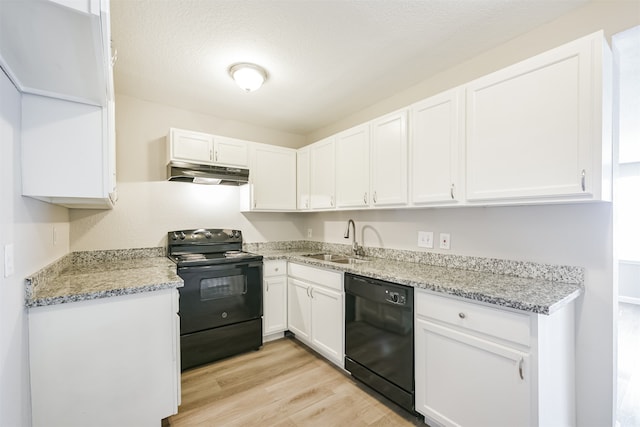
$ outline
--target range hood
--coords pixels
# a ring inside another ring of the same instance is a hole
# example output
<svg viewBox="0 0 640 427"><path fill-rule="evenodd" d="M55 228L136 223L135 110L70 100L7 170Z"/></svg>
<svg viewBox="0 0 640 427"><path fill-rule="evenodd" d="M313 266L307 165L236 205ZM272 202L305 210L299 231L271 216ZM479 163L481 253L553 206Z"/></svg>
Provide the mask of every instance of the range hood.
<svg viewBox="0 0 640 427"><path fill-rule="evenodd" d="M167 166L168 181L192 182L197 184L222 185L242 185L248 183L249 173L249 169L244 168L194 164L178 162L170 162Z"/></svg>

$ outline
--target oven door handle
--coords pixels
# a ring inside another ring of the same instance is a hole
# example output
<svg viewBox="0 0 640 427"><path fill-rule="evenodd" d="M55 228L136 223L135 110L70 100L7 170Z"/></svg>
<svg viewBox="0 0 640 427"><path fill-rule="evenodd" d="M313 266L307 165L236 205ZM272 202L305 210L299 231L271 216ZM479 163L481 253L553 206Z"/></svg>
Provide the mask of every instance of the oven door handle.
<svg viewBox="0 0 640 427"><path fill-rule="evenodd" d="M183 272L206 271L218 271L231 270L245 268L261 267L264 264L261 262L249 262L251 263L232 264L212 265L190 266L179 267L179 271Z"/></svg>

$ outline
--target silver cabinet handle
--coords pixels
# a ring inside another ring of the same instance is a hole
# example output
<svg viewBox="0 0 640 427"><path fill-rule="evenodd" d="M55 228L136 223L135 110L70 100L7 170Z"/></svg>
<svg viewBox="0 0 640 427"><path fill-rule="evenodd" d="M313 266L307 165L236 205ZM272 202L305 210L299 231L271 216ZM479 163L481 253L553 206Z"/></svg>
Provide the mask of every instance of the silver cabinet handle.
<svg viewBox="0 0 640 427"><path fill-rule="evenodd" d="M266 285L266 292L269 292L269 283L267 280Z"/></svg>
<svg viewBox="0 0 640 427"><path fill-rule="evenodd" d="M280 271L279 270L279 268L277 267L273 270L276 272Z"/></svg>
<svg viewBox="0 0 640 427"><path fill-rule="evenodd" d="M210 161L214 161L213 149L210 149Z"/></svg>
<svg viewBox="0 0 640 427"><path fill-rule="evenodd" d="M218 151L216 151L218 150L214 151L214 161L216 161L217 163L218 159Z"/></svg>
<svg viewBox="0 0 640 427"><path fill-rule="evenodd" d="M459 318L464 319L466 318L466 316L464 312L461 312L458 314Z"/></svg>
<svg viewBox="0 0 640 427"><path fill-rule="evenodd" d="M581 186L583 193L586 189L586 172L584 168L581 173Z"/></svg>
<svg viewBox="0 0 640 427"><path fill-rule="evenodd" d="M365 192L364 195L364 202L365 204L369 203L367 201L367 192Z"/></svg>
<svg viewBox="0 0 640 427"><path fill-rule="evenodd" d="M373 199L374 203L377 203L377 191L374 191L373 195Z"/></svg>
<svg viewBox="0 0 640 427"><path fill-rule="evenodd" d="M333 207L334 205L334 198L333 194L330 198L330 206Z"/></svg>
<svg viewBox="0 0 640 427"><path fill-rule="evenodd" d="M455 200L454 190L455 186L455 184L453 183L451 184L450 193L451 199Z"/></svg>
<svg viewBox="0 0 640 427"><path fill-rule="evenodd" d="M306 289L307 296L310 298L310 292L309 294L310 289L308 286Z"/></svg>
<svg viewBox="0 0 640 427"><path fill-rule="evenodd" d="M519 375L522 381L523 379L524 381L523 368L524 359L522 356L519 362Z"/></svg>
<svg viewBox="0 0 640 427"><path fill-rule="evenodd" d="M312 299L314 298L313 291L314 290L311 286L309 289L310 289L310 295Z"/></svg>

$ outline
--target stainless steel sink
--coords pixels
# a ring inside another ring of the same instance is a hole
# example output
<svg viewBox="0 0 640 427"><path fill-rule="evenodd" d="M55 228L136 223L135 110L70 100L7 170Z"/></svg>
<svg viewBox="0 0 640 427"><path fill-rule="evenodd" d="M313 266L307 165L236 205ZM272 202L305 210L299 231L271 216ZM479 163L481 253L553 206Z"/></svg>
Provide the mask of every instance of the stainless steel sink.
<svg viewBox="0 0 640 427"><path fill-rule="evenodd" d="M304 255L304 257L320 260L332 262L342 264L355 264L367 262L367 260L362 259L348 256L339 254L323 253L313 254Z"/></svg>

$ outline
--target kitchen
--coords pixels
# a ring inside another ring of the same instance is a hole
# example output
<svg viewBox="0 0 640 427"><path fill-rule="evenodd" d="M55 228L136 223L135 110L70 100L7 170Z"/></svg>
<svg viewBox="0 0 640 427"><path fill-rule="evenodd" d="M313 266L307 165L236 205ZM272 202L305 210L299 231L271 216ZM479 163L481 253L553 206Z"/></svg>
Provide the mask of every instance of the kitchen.
<svg viewBox="0 0 640 427"><path fill-rule="evenodd" d="M357 238L365 246L416 250L415 237L419 229L451 234L451 254L585 267L585 294L576 302L576 355L577 425L612 425L615 390L614 316L611 205L604 203L528 206L281 213L239 212L242 194L236 188L223 186L200 186L166 182L166 136L170 126L296 148L473 79L603 28L607 37L638 24L637 2L593 2L447 69L405 90L303 136L145 100L116 91L118 202L113 210L97 211L65 208L22 197L20 188L19 97L3 79L2 94L2 244L14 243L16 273L3 279L1 291L2 347L2 381L0 419L2 425L29 425L30 414L27 336L23 278L70 252L165 246L166 231L212 226L242 229L246 242L263 242L309 240L344 245L344 225L352 217L358 225Z"/></svg>

